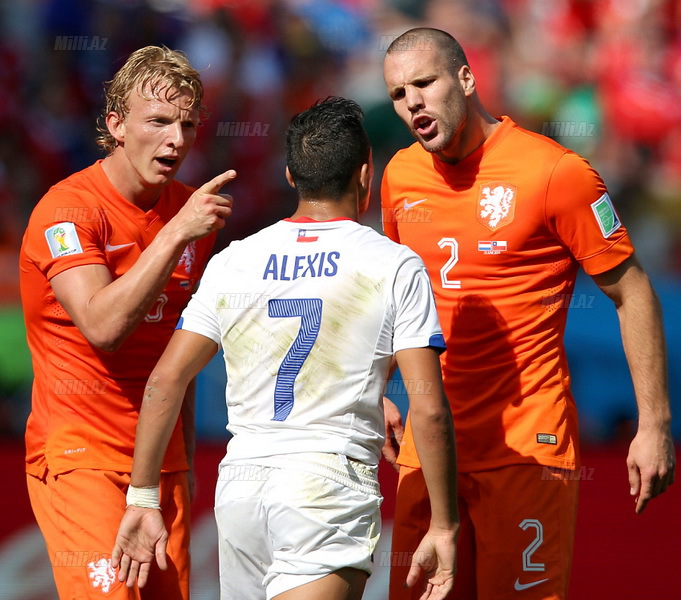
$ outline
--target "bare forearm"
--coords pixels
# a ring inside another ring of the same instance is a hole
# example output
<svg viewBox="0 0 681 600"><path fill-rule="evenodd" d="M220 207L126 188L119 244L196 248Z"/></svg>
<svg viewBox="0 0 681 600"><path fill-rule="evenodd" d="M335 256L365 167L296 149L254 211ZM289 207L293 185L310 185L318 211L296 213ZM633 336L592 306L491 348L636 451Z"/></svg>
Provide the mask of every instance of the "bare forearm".
<svg viewBox="0 0 681 600"><path fill-rule="evenodd" d="M194 378L187 388L181 410L183 434L188 464L192 470L193 464L196 442L195 416L196 396L196 381Z"/></svg>
<svg viewBox="0 0 681 600"><path fill-rule="evenodd" d="M639 424L637 433L630 445L627 461L631 494L636 498L636 513L642 513L650 499L665 491L674 480L675 464L674 447L670 429L671 419L667 379L666 352L660 302L647 276L634 255L619 266L594 278L599 286L614 302L618 313L623 344L630 370L639 412Z"/></svg>
<svg viewBox="0 0 681 600"><path fill-rule="evenodd" d="M634 293L626 297L617 308L624 350L630 370L639 412L639 428L655 427L668 427L671 419L669 401L666 346L662 318L662 311L658 297L649 283L642 282Z"/></svg>
<svg viewBox="0 0 681 600"><path fill-rule="evenodd" d="M619 310L623 344L631 374L639 411L639 427L669 426L671 418L668 397L665 341L660 316L658 312L647 315L636 314L636 308L629 311L623 307ZM648 324L642 323L641 318L648 320ZM629 312L634 313L633 317Z"/></svg>
<svg viewBox="0 0 681 600"><path fill-rule="evenodd" d="M423 475L427 486L432 510L431 525L436 527L449 528L459 522L457 499L457 479L456 456L454 434L451 422L451 414L421 414L420 410L412 411L411 416L412 428L416 448L422 468Z"/></svg>
<svg viewBox="0 0 681 600"><path fill-rule="evenodd" d="M432 516L431 526L450 529L458 522L457 483L457 471L454 433L450 408L443 389L439 361L435 352L427 347L418 349L404 350L397 353L397 362L404 379L408 381L418 381L424 384L417 387L425 391L421 393L409 393L410 414L413 436L430 499Z"/></svg>
<svg viewBox="0 0 681 600"><path fill-rule="evenodd" d="M131 484L136 487L143 487L158 485L163 461L167 447L183 403L185 389L156 370L151 375L147 384L138 422L131 480Z"/></svg>
<svg viewBox="0 0 681 600"><path fill-rule="evenodd" d="M188 389L197 375L216 353L218 348L217 344L204 336L179 329L175 331L167 347L149 378L145 390L138 423L131 484L136 487L144 487L158 484L163 458L179 414L185 404L190 407L183 410L193 410L193 402L184 403L185 396L194 396ZM193 417L191 424L193 437Z"/></svg>

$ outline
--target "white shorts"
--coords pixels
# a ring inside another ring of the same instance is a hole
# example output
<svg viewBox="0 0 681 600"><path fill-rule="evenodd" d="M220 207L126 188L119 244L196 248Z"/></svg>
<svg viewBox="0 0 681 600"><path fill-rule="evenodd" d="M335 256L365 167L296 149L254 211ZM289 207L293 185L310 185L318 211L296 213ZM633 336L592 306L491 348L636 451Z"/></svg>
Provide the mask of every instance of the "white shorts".
<svg viewBox="0 0 681 600"><path fill-rule="evenodd" d="M216 491L215 510L219 539L221 600L267 599L346 567L356 568L371 574L373 555L380 533L380 506L382 499L378 490L376 469L335 455L307 454L263 460L276 466L267 466L249 461L224 461L220 466Z"/></svg>

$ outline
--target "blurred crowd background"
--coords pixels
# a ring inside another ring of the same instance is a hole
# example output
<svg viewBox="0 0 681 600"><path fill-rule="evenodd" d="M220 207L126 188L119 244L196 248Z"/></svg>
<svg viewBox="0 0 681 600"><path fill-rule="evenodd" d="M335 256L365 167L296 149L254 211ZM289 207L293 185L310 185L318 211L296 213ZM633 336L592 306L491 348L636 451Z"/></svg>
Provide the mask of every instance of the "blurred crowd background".
<svg viewBox="0 0 681 600"><path fill-rule="evenodd" d="M672 0L26 0L0 2L0 380L0 433L20 438L29 408L30 363L25 344L18 290L18 247L32 207L52 184L102 157L95 143L95 124L103 104L103 86L134 49L153 43L183 50L203 76L208 112L194 149L183 166L180 179L197 186L227 168L237 169L238 177L228 190L235 198L234 216L219 236L219 248L291 213L295 199L284 178L284 132L291 116L327 95L345 95L362 104L373 145L376 171L373 205L364 222L380 229L378 188L382 171L391 154L413 141L393 112L382 81L382 59L391 40L410 27L426 24L447 30L461 42L468 55L483 103L496 116L507 114L523 126L548 135L585 156L602 175L644 263L663 293L668 317L673 320L681 276L681 1ZM586 433L606 440L618 435L618 427L632 419L633 402L626 386L602 424L585 422ZM594 336L594 349L610 355L610 346L597 346L597 339L618 342L613 306L599 298L595 304L613 312L608 334ZM598 311L580 311L570 320L599 335ZM595 372L602 386L612 390L606 363L606 372ZM587 394L596 384L581 379L578 383ZM677 339L669 339L670 351L676 353ZM572 335L578 361L580 340ZM679 392L678 379L672 381L675 398ZM616 368L627 377L621 358Z"/></svg>

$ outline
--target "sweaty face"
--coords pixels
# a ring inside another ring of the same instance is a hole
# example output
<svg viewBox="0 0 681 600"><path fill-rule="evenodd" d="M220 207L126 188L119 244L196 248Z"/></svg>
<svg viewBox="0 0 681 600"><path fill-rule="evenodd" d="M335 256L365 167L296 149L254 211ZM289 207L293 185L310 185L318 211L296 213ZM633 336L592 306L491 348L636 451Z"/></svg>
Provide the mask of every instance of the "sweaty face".
<svg viewBox="0 0 681 600"><path fill-rule="evenodd" d="M466 121L466 94L458 76L452 73L435 47L406 50L397 50L386 55L384 65L384 79L395 110L414 136L428 152L435 153L444 160L458 156L457 147L460 142L459 138Z"/></svg>
<svg viewBox="0 0 681 600"><path fill-rule="evenodd" d="M116 127L115 135L120 147L116 150L123 152L125 161L132 176L145 188L165 185L174 178L182 163L194 143L199 122L199 110L191 107L191 98L189 94L172 90L167 95L165 89L156 97L145 98L137 91L132 92L128 101L128 112L123 120Z"/></svg>

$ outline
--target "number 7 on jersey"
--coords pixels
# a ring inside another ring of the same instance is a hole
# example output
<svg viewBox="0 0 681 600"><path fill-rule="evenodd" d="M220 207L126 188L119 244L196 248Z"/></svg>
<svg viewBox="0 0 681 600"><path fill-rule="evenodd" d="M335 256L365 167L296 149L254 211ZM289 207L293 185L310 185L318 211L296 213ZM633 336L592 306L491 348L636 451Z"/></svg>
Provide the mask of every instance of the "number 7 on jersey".
<svg viewBox="0 0 681 600"><path fill-rule="evenodd" d="M322 306L322 300L318 298L308 298L306 299L269 299L268 304L268 316L275 318L282 317L301 317L301 322L298 334L281 363L277 375L274 396L274 415L272 420L283 421L289 416L294 404L294 383L317 338L321 324Z"/></svg>

